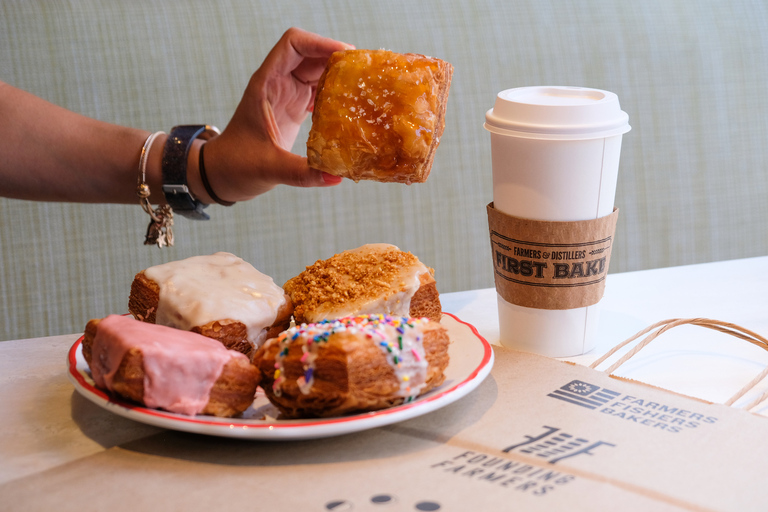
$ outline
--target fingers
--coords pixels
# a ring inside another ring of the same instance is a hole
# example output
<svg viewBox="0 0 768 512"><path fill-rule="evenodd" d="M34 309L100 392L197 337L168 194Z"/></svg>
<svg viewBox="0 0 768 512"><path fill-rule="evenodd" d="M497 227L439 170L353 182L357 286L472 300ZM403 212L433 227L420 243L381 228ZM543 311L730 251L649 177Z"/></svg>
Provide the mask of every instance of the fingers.
<svg viewBox="0 0 768 512"><path fill-rule="evenodd" d="M315 59L324 65L326 60L333 52L353 48L351 45L296 28L291 28L284 34L269 54L264 63L282 75L288 75L303 63L304 59Z"/></svg>
<svg viewBox="0 0 768 512"><path fill-rule="evenodd" d="M328 59L326 58L306 58L290 73L299 81L308 85L316 85L326 66Z"/></svg>
<svg viewBox="0 0 768 512"><path fill-rule="evenodd" d="M338 185L342 182L342 178L309 167L306 158L290 153L286 153L280 156L283 161L279 176L275 176L276 181L282 184L298 187L325 187Z"/></svg>
<svg viewBox="0 0 768 512"><path fill-rule="evenodd" d="M314 112L314 107L317 88L314 84L311 88L311 94L306 109L306 111L310 113Z"/></svg>
<svg viewBox="0 0 768 512"><path fill-rule="evenodd" d="M294 50L304 58L326 58L336 51L345 50L355 48L351 45L296 28L292 28L287 31L283 37L287 38Z"/></svg>
<svg viewBox="0 0 768 512"><path fill-rule="evenodd" d="M221 198L232 201L244 201L265 193L282 184L295 187L328 187L340 184L343 179L309 167L307 158L285 150L266 141L259 143L251 140L229 137L224 133L207 142L205 153L207 175L212 187ZM202 182L198 183L197 173L189 173L192 177L190 184L194 192L202 197Z"/></svg>
<svg viewBox="0 0 768 512"><path fill-rule="evenodd" d="M270 139L273 144L286 150L290 150L292 145L288 145L283 137L270 102L266 98L262 100L262 108L266 131Z"/></svg>
<svg viewBox="0 0 768 512"><path fill-rule="evenodd" d="M332 175L328 173L324 172L322 172L322 176L326 186L332 186L340 184L343 180L343 178L339 176Z"/></svg>

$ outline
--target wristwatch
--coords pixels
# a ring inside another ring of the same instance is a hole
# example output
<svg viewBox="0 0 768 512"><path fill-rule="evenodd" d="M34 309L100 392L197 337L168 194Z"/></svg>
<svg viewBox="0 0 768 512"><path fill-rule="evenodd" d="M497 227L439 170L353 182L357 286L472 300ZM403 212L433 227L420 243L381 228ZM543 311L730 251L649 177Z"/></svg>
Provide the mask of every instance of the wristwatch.
<svg viewBox="0 0 768 512"><path fill-rule="evenodd" d="M174 212L185 217L196 220L207 220L211 217L203 211L208 205L201 202L192 196L187 185L187 162L189 150L194 140L198 138L209 139L221 132L215 126L207 125L180 125L172 128L164 147L162 162L163 191L167 202Z"/></svg>

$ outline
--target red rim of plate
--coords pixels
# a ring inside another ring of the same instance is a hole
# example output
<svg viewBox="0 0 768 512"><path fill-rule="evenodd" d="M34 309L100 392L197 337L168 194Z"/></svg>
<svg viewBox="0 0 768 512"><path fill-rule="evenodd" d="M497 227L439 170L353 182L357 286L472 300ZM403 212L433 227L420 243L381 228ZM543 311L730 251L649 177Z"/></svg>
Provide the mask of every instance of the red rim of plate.
<svg viewBox="0 0 768 512"><path fill-rule="evenodd" d="M384 416L405 410L437 400L444 396L454 392L476 378L481 370L489 363L492 357L492 349L488 341L482 337L474 326L461 320L453 314L443 312L443 314L449 316L459 323L467 326L482 343L483 347L483 357L479 365L465 379L451 387L421 400L391 408L356 415L312 420L283 420L278 423L271 422L255 423L236 422L229 418L222 418L218 421L209 420L204 416L194 416L188 417L160 410L151 409L132 403L121 400L96 387L89 383L77 368L77 351L85 336L79 337L70 349L68 354L69 370L70 374L83 388L108 402L141 414L170 420L202 425L225 426L229 428L268 429L278 427L282 429L347 423L353 421L359 421L362 417L367 418Z"/></svg>

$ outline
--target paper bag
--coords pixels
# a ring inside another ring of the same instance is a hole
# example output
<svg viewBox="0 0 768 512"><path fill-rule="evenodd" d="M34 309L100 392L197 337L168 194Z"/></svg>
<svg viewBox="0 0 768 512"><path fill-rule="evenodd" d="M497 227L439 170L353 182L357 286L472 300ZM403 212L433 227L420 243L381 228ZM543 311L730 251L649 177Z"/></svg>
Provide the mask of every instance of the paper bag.
<svg viewBox="0 0 768 512"><path fill-rule="evenodd" d="M314 466L311 488L330 510L379 510L374 504L391 502L395 510L528 511L586 511L609 510L634 511L727 511L768 510L768 494L763 485L763 469L768 458L768 423L764 418L723 405L711 404L634 382L617 380L599 371L534 355L495 347L496 361L491 380L448 410L380 430L370 460Z"/></svg>
<svg viewBox="0 0 768 512"><path fill-rule="evenodd" d="M413 420L362 434L306 445L283 455L285 461L298 452L312 452L312 460L260 474L260 486L285 485L286 477L298 483L305 498L282 496L271 503L308 507L313 510L389 510L393 510L484 511L522 510L529 511L727 511L768 510L768 493L765 489L763 471L768 455L768 423L763 417L719 404L711 404L638 383L618 380L593 369L495 346L496 362L490 378L471 394L447 408Z"/></svg>
<svg viewBox="0 0 768 512"><path fill-rule="evenodd" d="M387 429L405 436L432 441L420 454L376 464L364 474L389 474L390 470L405 477L393 495L381 495L413 502L417 510L494 510L733 510L768 510L768 495L761 484L763 467L768 456L766 419L746 411L690 398L644 384L615 378L604 372L535 355L497 348L492 381L464 400L465 411L473 416L451 436L437 414ZM735 325L703 319L662 321L637 336L652 333L608 370L612 371L665 330L678 325L692 324L728 333L768 350L768 340ZM736 394L731 402L765 376L765 371ZM368 483L361 473L354 487L364 489Z"/></svg>
<svg viewBox="0 0 768 512"><path fill-rule="evenodd" d="M373 444L366 438L363 458L347 461L341 440L323 455L334 459L312 467L311 472L302 472L301 482L311 481L315 509L323 503L327 510L379 510L375 505L389 502L398 510L521 510L530 511L579 510L664 511L668 510L721 511L768 510L768 493L762 484L764 467L768 458L768 423L764 417L723 405L709 403L639 383L614 378L603 372L541 356L495 347L496 362L490 378L474 392L447 409L377 431ZM361 444L360 438L348 442Z"/></svg>

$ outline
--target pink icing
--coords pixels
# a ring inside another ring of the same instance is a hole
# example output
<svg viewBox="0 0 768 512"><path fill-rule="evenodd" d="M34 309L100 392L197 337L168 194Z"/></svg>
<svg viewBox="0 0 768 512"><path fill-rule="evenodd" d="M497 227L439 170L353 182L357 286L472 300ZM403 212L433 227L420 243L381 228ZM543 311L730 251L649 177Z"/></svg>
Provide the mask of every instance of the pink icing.
<svg viewBox="0 0 768 512"><path fill-rule="evenodd" d="M194 415L200 413L208 402L213 385L220 375L225 364L234 357L248 358L243 354L226 349L220 342L195 333L142 322L121 315L110 315L100 322L93 342L91 372L97 386L111 390L114 376L126 352L131 348L137 348L142 352L145 375L144 380L144 402L149 408L160 408L181 414Z"/></svg>

